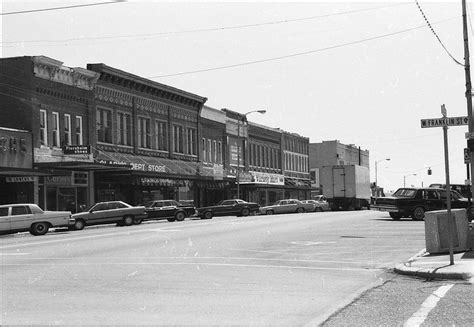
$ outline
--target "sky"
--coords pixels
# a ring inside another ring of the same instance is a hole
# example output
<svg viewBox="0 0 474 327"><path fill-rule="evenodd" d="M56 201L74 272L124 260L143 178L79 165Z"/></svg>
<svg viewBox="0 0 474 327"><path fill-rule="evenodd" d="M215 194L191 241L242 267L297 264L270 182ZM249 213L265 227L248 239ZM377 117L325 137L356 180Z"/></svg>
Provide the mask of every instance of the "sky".
<svg viewBox="0 0 474 327"><path fill-rule="evenodd" d="M265 108L266 114L250 114L249 121L308 137L311 143L334 140L358 146L370 152L371 182L375 181L375 167L377 162L377 182L389 192L403 186L422 186L446 182L443 134L443 128L421 128L421 119L441 117L441 105L445 105L448 117L467 116L461 1L326 1L278 2L256 1L183 2L169 1L39 1L3 0L1 14L1 56L6 57L44 55L61 61L68 67L85 67L89 63L100 63L208 98L206 105L216 109L226 108L242 113ZM468 125L449 127L448 132L449 174L451 183L464 184L467 178L463 152ZM473 22L474 4L468 0L468 36L470 48L474 38Z"/></svg>

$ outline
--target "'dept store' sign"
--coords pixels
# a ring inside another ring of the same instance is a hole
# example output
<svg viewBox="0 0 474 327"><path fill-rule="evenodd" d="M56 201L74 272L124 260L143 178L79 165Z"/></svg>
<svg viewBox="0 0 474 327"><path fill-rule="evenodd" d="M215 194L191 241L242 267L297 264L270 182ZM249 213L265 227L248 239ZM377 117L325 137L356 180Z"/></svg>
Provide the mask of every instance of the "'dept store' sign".
<svg viewBox="0 0 474 327"><path fill-rule="evenodd" d="M30 169L33 167L32 150L32 135L28 132L19 130L0 127L0 167L5 168L17 168Z"/></svg>

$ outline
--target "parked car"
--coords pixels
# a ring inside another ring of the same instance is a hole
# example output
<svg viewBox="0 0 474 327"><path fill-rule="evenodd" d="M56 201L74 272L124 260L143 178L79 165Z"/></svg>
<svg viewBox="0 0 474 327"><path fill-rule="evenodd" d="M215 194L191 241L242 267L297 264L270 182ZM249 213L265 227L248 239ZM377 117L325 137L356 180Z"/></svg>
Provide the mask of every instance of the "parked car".
<svg viewBox="0 0 474 327"><path fill-rule="evenodd" d="M308 204L295 199L283 199L285 200L280 200L271 205L262 207L260 209L260 213L268 215L286 213L302 213L308 211L314 210L314 205L310 203Z"/></svg>
<svg viewBox="0 0 474 327"><path fill-rule="evenodd" d="M300 201L303 203L312 204L312 210L309 211L318 211L318 212L322 211L326 211L330 210L330 206L328 202L323 198L319 199L321 200L312 199L314 200L306 200Z"/></svg>
<svg viewBox="0 0 474 327"><path fill-rule="evenodd" d="M445 189L435 188L399 188L391 197L382 197L374 198L371 207L372 210L376 210L389 212L390 217L395 220L411 217L414 220L420 220L424 219L424 213L428 211L446 209L447 203L447 192ZM468 199L464 197L456 191L450 191L451 197L451 208L468 208Z"/></svg>
<svg viewBox="0 0 474 327"><path fill-rule="evenodd" d="M184 205L180 202L173 200L155 200L144 203L143 205L148 216L143 220L151 220L166 219L171 222L175 221L181 221L190 216L195 215L196 211L195 207L193 206Z"/></svg>
<svg viewBox="0 0 474 327"><path fill-rule="evenodd" d="M122 201L110 201L106 202L100 202L93 205L84 212L73 214L72 216L75 220L74 225L74 229L81 230L86 226L102 224L115 223L122 225L129 226L133 224L137 224L147 217L146 211L144 206L132 206Z"/></svg>
<svg viewBox="0 0 474 327"><path fill-rule="evenodd" d="M470 185L458 184L450 184L450 188L455 191L456 191L462 195L462 196L467 198L470 194ZM446 189L446 184L430 184L429 187L432 188L441 188Z"/></svg>
<svg viewBox="0 0 474 327"><path fill-rule="evenodd" d="M29 203L24 204L14 204L0 205L0 233L4 234L17 232L28 231L33 235L43 235L47 233L50 228L59 227L69 227L74 225L74 220L71 216L71 211L43 211L38 205Z"/></svg>
<svg viewBox="0 0 474 327"><path fill-rule="evenodd" d="M249 202L239 199L234 199L230 200L224 200L220 201L217 205L197 208L197 216L203 219L210 219L214 216L225 216L229 215L246 216L257 213L259 209L259 204L253 202Z"/></svg>

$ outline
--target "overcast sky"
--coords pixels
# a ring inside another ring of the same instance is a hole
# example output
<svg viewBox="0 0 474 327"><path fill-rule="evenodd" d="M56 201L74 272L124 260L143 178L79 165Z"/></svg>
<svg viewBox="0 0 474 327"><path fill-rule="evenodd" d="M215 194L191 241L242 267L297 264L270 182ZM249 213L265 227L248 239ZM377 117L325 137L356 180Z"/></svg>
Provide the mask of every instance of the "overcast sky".
<svg viewBox="0 0 474 327"><path fill-rule="evenodd" d="M310 138L310 143L336 139L345 144L353 144L370 151L372 181L375 181L375 162L378 161L378 184L388 190L394 190L404 184L418 186L445 181L442 128L420 128L420 119L441 117L441 104L446 104L448 116L467 116L464 67L456 62L464 64L461 1L418 1L433 30L429 28L415 1L397 2L319 2L198 2L132 1L108 4L103 1L38 1L4 0L2 11L2 57L45 55L64 62L69 67L84 67L89 63L101 63L208 98L207 105L217 109L226 108L243 113L258 109L267 109L266 115L252 114L248 120L271 127L278 127ZM464 183L466 176L463 153L467 126L449 127L449 150L451 183ZM469 42L474 42L473 25L468 23ZM53 9L59 7L86 4L97 5L63 9ZM473 15L474 5L468 1L469 19ZM428 167L432 169L434 175L427 176Z"/></svg>

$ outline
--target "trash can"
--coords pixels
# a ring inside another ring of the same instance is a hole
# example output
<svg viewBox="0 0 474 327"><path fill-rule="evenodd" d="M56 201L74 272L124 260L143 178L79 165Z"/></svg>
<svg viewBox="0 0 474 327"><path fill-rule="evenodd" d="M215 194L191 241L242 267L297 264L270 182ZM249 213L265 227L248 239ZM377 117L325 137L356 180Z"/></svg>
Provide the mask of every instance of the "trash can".
<svg viewBox="0 0 474 327"><path fill-rule="evenodd" d="M449 252L449 237L448 239L449 223L447 210L426 212L424 221L425 223L425 233L426 251L430 253L445 253ZM453 247L453 251L458 252L467 250L468 244L467 245L469 228L465 209L451 209L452 220L453 236L452 235Z"/></svg>

